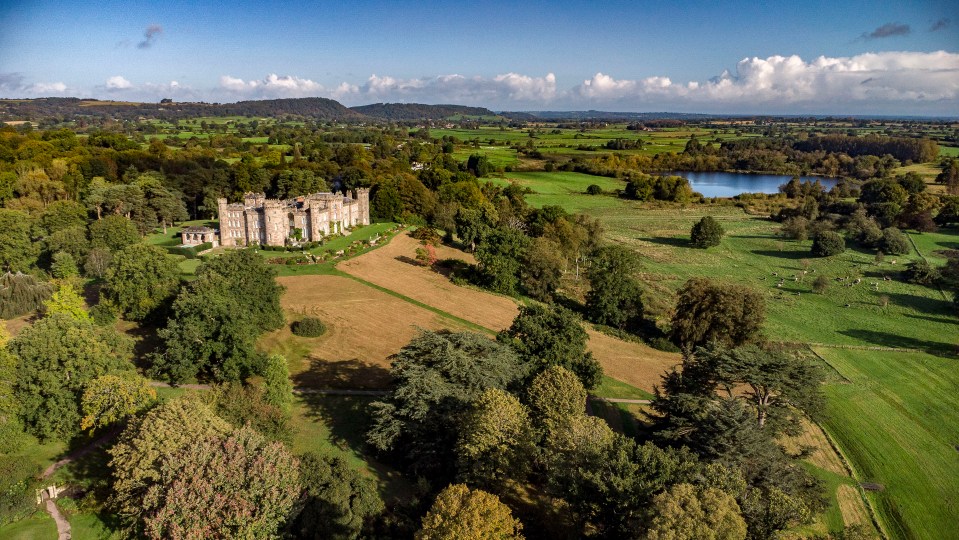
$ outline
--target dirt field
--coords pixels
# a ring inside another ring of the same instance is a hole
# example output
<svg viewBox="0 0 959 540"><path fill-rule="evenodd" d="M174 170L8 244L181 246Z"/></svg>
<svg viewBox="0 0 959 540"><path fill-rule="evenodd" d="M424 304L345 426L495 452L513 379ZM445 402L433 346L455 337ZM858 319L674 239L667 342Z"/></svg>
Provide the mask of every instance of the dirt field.
<svg viewBox="0 0 959 540"><path fill-rule="evenodd" d="M821 428L817 425L807 420L803 420L804 433L797 437L786 437L781 441L788 452L797 452L803 447L815 448L807 460L819 468L843 476L848 476L848 473L843 466L840 458L829 443Z"/></svg>
<svg viewBox="0 0 959 540"><path fill-rule="evenodd" d="M509 327L518 312L518 304L511 299L474 289L457 286L441 275L407 261L413 257L418 242L404 234L393 237L389 244L338 265L338 269L409 297L461 318L490 329L499 330ZM679 354L665 353L637 343L626 342L589 329L589 348L609 376L648 391L659 382L663 372L680 361ZM458 258L471 263L475 261L470 254L443 246L437 249L438 258Z"/></svg>
<svg viewBox="0 0 959 540"><path fill-rule="evenodd" d="M356 388L382 388L389 384L389 356L395 353L415 336L419 328L432 330L445 329L460 331L465 330L448 319L345 277L317 275L311 276L279 277L277 281L287 288L280 301L290 320L306 315L319 317L328 327L327 333L318 338L307 339L294 336L286 328L265 338L274 342L293 340L307 351L298 369L291 367L295 384L299 386Z"/></svg>
<svg viewBox="0 0 959 540"><path fill-rule="evenodd" d="M679 354L662 352L638 343L627 342L590 329L586 331L589 336L588 348L603 367L606 375L647 391L652 392L654 386L660 383L662 374L673 366L682 362Z"/></svg>
<svg viewBox="0 0 959 540"><path fill-rule="evenodd" d="M363 255L340 263L337 269L479 325L497 331L508 328L519 311L516 302L509 298L455 285L448 279L419 265L414 262L415 250L419 245L418 241L405 234L400 234L390 240L388 244ZM436 251L438 259L456 258L475 263L471 255L445 246L439 246Z"/></svg>
<svg viewBox="0 0 959 540"><path fill-rule="evenodd" d="M861 496L853 486L847 485L840 485L837 490L836 496L844 523L848 526L859 524L864 524L868 525L870 521L867 510Z"/></svg>

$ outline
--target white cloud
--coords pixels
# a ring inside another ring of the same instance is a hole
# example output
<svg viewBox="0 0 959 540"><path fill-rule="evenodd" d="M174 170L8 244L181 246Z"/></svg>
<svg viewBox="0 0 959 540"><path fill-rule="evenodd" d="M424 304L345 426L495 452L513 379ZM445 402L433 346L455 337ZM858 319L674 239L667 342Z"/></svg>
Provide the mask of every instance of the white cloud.
<svg viewBox="0 0 959 540"><path fill-rule="evenodd" d="M341 91L336 96L352 103L368 103L374 101L422 102L427 103L450 103L485 106L527 104L543 105L551 102L559 95L555 75L550 73L543 77L536 77L511 72L490 77L473 76L469 77L453 74L422 78L398 79L388 76L372 75L365 84L357 87L344 83L339 87L350 91Z"/></svg>
<svg viewBox="0 0 959 540"><path fill-rule="evenodd" d="M326 92L323 85L308 79L304 79L294 76L282 76L272 73L261 80L245 80L226 75L220 77L220 88L229 92L250 98L307 97L318 96Z"/></svg>
<svg viewBox="0 0 959 540"><path fill-rule="evenodd" d="M759 104L776 107L802 106L808 108L831 108L872 106L878 103L901 102L909 106L959 100L959 54L942 51L929 53L917 52L894 52L868 53L850 57L820 57L808 62L796 55L745 58L738 63L735 75L725 71L719 76L704 82L675 83L665 77L652 77L641 80L618 80L606 74L598 73L575 88L572 94L597 102L640 107L647 103L720 105L746 107Z"/></svg>
<svg viewBox="0 0 959 540"><path fill-rule="evenodd" d="M62 82L55 82L51 83L35 83L25 88L28 93L38 95L65 95L68 88L66 84Z"/></svg>
<svg viewBox="0 0 959 540"><path fill-rule="evenodd" d="M123 90L128 89L132 87L132 83L128 80L122 76L118 75L111 77L107 79L105 85L108 90Z"/></svg>

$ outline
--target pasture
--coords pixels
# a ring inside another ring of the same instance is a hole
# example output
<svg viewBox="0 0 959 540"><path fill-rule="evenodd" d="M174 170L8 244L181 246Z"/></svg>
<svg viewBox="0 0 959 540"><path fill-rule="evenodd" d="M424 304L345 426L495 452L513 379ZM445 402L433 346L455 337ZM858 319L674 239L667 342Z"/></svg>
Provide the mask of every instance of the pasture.
<svg viewBox="0 0 959 540"><path fill-rule="evenodd" d="M859 481L880 484L883 490L866 492L888 533L895 538L959 538L955 523L959 510L959 462L956 455L959 442L959 424L957 420L959 377L955 359L923 353L818 348L814 349L836 373L836 379L824 388L828 397L828 415L823 424L853 464Z"/></svg>

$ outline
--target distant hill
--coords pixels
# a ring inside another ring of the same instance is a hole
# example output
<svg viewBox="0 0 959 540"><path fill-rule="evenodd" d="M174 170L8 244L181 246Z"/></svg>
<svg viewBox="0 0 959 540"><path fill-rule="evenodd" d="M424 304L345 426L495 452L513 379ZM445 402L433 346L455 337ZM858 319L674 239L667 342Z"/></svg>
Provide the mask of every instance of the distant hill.
<svg viewBox="0 0 959 540"><path fill-rule="evenodd" d="M362 120L364 116L347 108L335 100L314 97L306 98L246 101L223 104L195 103L151 103L104 101L90 99L68 98L0 99L0 119L35 120L52 117L62 118L67 117L109 118L131 120L141 117L169 119L175 119L199 117L242 116L264 117L289 115L324 120Z"/></svg>
<svg viewBox="0 0 959 540"><path fill-rule="evenodd" d="M486 108L444 104L436 105L397 103L377 103L374 104L352 107L351 110L369 117L387 120L435 120L458 116L497 116L494 112Z"/></svg>
<svg viewBox="0 0 959 540"><path fill-rule="evenodd" d="M504 112L499 113L504 117L517 120L547 120L551 121L566 120L585 120L600 121L604 120L615 121L638 121L658 119L699 120L721 117L717 115L695 113L655 112L620 112L588 110L590 111L538 111Z"/></svg>

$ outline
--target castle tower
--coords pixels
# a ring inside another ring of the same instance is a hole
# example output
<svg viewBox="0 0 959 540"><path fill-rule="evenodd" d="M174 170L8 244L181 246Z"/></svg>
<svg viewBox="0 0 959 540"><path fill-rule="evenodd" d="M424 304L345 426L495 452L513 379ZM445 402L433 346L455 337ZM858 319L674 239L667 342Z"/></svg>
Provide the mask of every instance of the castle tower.
<svg viewBox="0 0 959 540"><path fill-rule="evenodd" d="M283 246L290 233L288 213L286 206L282 201L271 199L266 199L263 203L265 234L265 244L273 246Z"/></svg>
<svg viewBox="0 0 959 540"><path fill-rule="evenodd" d="M369 198L370 188L357 188L355 193L358 203L358 212L359 210L358 222L363 225L370 225L370 207Z"/></svg>
<svg viewBox="0 0 959 540"><path fill-rule="evenodd" d="M235 245L232 238L232 232L230 225L227 208L228 204L226 198L217 198L218 214L219 231L220 239L220 244L224 246L230 246Z"/></svg>

